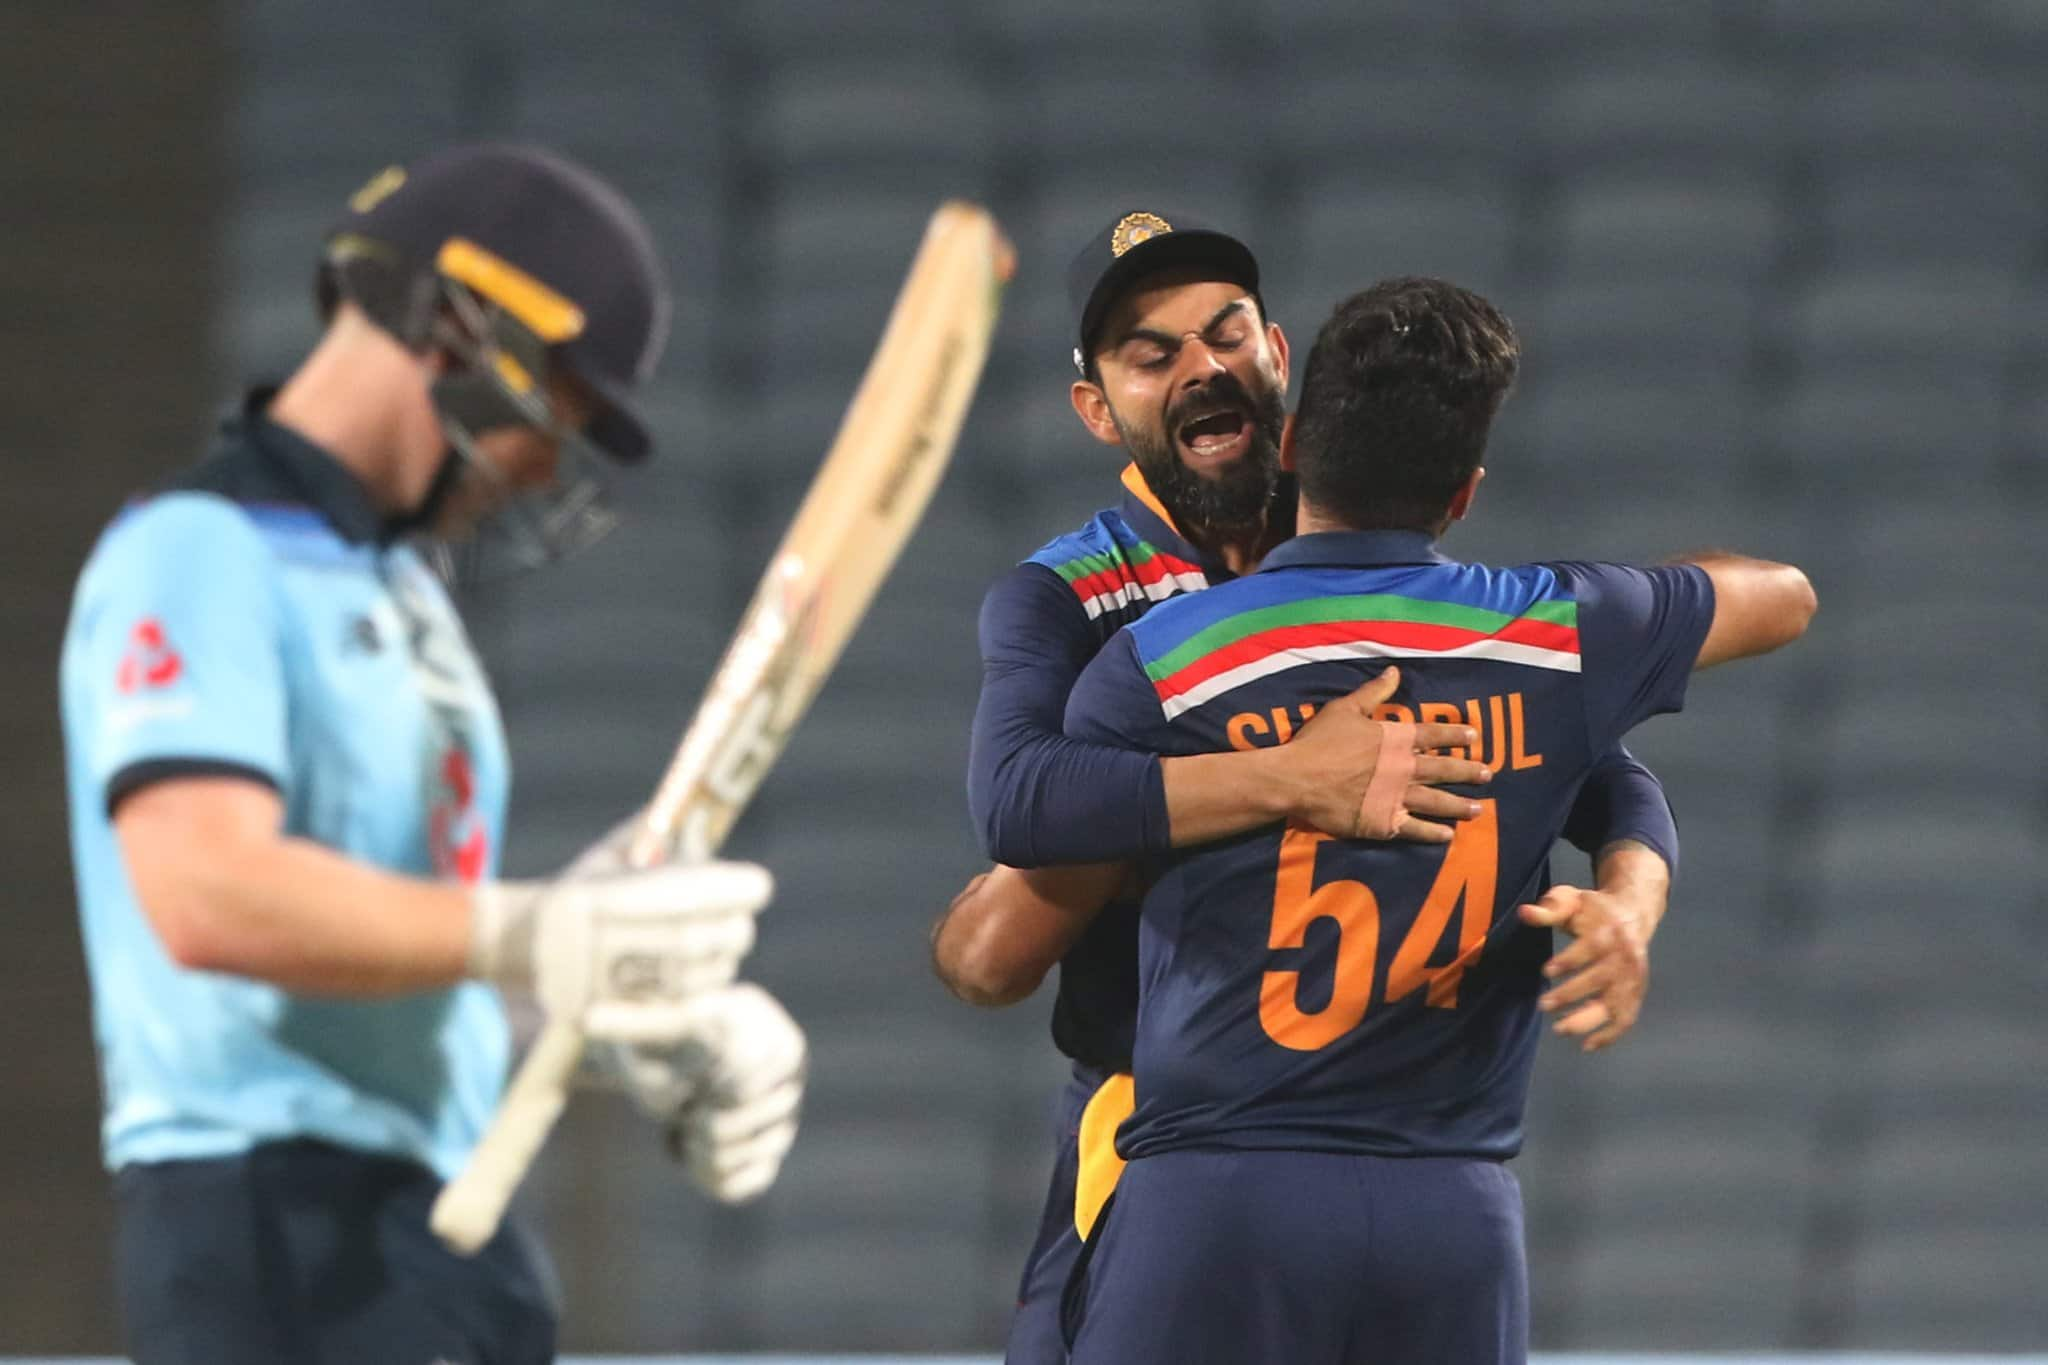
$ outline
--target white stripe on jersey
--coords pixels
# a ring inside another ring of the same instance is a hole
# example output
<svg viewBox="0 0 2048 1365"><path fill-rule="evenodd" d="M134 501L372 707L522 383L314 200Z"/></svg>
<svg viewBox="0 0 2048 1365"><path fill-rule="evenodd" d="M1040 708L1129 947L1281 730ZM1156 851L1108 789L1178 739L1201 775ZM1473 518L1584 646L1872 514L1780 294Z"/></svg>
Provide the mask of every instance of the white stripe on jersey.
<svg viewBox="0 0 2048 1365"><path fill-rule="evenodd" d="M1093 620L1105 612L1119 609L1142 597L1154 604L1183 593L1201 591L1209 586L1205 574L1195 573L1170 573L1152 583L1126 582L1114 590L1084 600L1083 605L1088 619Z"/></svg>
<svg viewBox="0 0 2048 1365"><path fill-rule="evenodd" d="M1572 673L1581 672L1580 654L1519 643L1484 639L1438 651L1366 640L1308 646L1274 653L1211 676L1187 691L1162 701L1163 714L1170 720L1227 691L1266 676L1311 663L1343 659L1411 657L1422 658L1477 657Z"/></svg>

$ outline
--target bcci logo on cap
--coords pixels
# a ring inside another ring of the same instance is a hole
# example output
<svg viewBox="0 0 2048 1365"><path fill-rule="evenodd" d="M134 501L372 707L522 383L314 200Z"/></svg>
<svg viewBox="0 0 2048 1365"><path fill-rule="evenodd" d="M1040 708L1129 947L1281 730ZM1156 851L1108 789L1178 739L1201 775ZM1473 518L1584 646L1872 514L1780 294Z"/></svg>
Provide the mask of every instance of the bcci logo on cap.
<svg viewBox="0 0 2048 1365"><path fill-rule="evenodd" d="M1123 217L1112 231L1110 244L1113 256L1119 258L1135 246L1154 237L1172 232L1172 225L1154 213L1136 212Z"/></svg>

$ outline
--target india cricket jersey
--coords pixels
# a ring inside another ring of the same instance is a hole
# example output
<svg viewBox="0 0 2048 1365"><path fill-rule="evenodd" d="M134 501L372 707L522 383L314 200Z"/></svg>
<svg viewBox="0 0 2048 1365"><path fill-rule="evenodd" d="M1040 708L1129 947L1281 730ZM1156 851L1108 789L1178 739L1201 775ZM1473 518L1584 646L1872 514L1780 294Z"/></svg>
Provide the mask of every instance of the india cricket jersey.
<svg viewBox="0 0 2048 1365"><path fill-rule="evenodd" d="M1163 788L1154 756L1075 743L1061 733L1068 693L1084 667L1120 629L1166 599L1233 576L1186 540L1133 465L1124 472L1125 497L1040 549L991 587L984 604L980 629L985 680L976 715L970 762L970 804L984 825L1017 830L1010 842L1027 847L990 847L991 857L1017 865L1119 860L1169 847ZM1136 982L1135 902L1106 907L1062 961L1052 1027L1055 1041L1065 1055L1104 1071L1128 1071Z"/></svg>
<svg viewBox="0 0 2048 1365"><path fill-rule="evenodd" d="M1277 827L1154 859L1139 922L1140 1001L1135 1040L1136 1111L1119 1133L1118 1149L1130 1159L1180 1148L1286 1149L1504 1158L1518 1150L1550 934L1519 924L1513 908L1546 889L1546 860L1591 767L1640 719L1677 708L1712 615L1712 588L1702 570L1567 563L1495 569L1447 560L1419 533L1308 534L1276 548L1252 576L1159 604L1103 649L1075 686L1066 717L1070 737L1173 756L1280 744L1323 703L1352 691L1391 660L1402 665L1402 688L1382 714L1394 719L1465 722L1481 732L1478 755L1495 773L1476 817L1446 846L1337 840L1299 827Z"/></svg>
<svg viewBox="0 0 2048 1365"><path fill-rule="evenodd" d="M174 486L129 506L100 538L78 583L60 669L73 847L104 1091L103 1145L108 1166L233 1154L273 1139L308 1138L415 1159L446 1175L458 1167L495 1105L507 1066L508 1030L494 990L478 984L372 1002L305 997L250 979L181 968L168 956L137 902L110 821L121 800L157 780L218 773L266 784L283 798L286 832L395 873L476 881L495 869L509 775L500 717L482 672L441 584L412 550L394 542L354 478L322 451L254 412L230 426L217 453Z"/></svg>

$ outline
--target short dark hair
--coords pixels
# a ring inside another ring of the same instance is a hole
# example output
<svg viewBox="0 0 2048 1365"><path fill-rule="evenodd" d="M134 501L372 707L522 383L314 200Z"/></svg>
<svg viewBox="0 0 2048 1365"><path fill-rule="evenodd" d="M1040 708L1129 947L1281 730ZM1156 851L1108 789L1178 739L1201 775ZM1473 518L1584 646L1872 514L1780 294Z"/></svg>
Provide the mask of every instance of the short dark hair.
<svg viewBox="0 0 2048 1365"><path fill-rule="evenodd" d="M1511 323L1492 303L1470 291L1432 277L1386 279L1341 302L1319 331L1305 367L1294 437L1298 476L1303 497L1348 527L1441 531L1452 498L1480 464L1494 417L1516 379L1520 346Z"/></svg>

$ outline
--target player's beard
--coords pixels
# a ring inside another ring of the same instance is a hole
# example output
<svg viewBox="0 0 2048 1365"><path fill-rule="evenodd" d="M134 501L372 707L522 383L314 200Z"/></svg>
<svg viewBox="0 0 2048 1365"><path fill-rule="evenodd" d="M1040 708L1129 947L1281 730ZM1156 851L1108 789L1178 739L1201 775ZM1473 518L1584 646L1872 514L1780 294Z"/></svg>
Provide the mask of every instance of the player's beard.
<svg viewBox="0 0 2048 1365"><path fill-rule="evenodd" d="M1179 414L1197 400L1191 397L1177 403L1165 413L1159 427L1140 429L1126 422L1112 407L1111 415L1128 450L1147 483L1185 535L1207 549L1261 538L1280 479L1279 446L1285 418L1284 398L1279 388L1262 386L1255 396L1233 374L1217 377L1199 397L1203 402L1219 399L1241 403L1250 415L1246 454L1210 478L1197 473L1182 463L1173 434L1179 427Z"/></svg>

